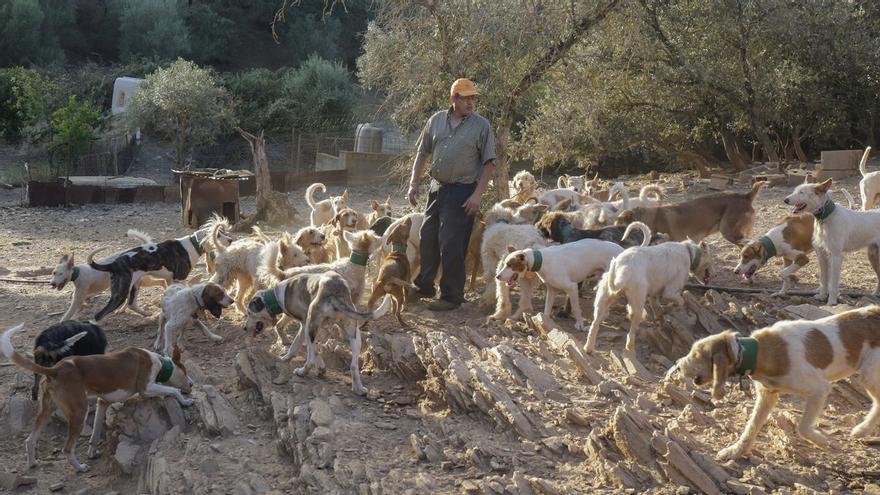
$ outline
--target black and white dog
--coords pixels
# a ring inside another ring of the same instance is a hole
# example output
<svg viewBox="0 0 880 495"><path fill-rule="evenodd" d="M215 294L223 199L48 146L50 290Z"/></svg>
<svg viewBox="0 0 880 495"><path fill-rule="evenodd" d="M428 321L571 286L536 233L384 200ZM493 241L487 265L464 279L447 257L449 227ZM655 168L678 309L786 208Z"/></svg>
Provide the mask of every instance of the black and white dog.
<svg viewBox="0 0 880 495"><path fill-rule="evenodd" d="M95 321L99 321L122 306L126 299L132 301L136 299L139 280L149 272L158 272L177 283L187 279L193 268L205 252L214 249L210 243L211 231L218 223L223 225L217 238L227 246L232 240L225 232L230 232L228 219L216 216L191 235L176 239L142 245L120 253L114 260L106 264L99 264L92 259L94 252L89 255L88 263L94 269L111 273L111 297L107 304L95 316Z"/></svg>
<svg viewBox="0 0 880 495"><path fill-rule="evenodd" d="M68 320L48 327L36 337L33 350L34 362L39 365L49 368L68 356L82 356L98 354L105 354L107 343L105 334L101 327L91 322L83 322ZM32 399L37 400L41 375L36 373L32 390ZM81 333L86 334L80 338Z"/></svg>

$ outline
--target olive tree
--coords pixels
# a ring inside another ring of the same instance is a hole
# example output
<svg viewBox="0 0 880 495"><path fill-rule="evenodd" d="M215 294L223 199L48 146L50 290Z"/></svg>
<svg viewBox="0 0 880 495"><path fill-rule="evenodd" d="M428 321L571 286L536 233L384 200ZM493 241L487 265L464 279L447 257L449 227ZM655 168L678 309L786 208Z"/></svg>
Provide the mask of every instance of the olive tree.
<svg viewBox="0 0 880 495"><path fill-rule="evenodd" d="M231 131L234 123L231 99L226 90L219 84L216 76L211 70L202 68L189 61L179 59L172 64L149 75L133 95L128 113L131 124L175 142L176 146L176 165L180 167L194 146L212 142L219 134Z"/></svg>

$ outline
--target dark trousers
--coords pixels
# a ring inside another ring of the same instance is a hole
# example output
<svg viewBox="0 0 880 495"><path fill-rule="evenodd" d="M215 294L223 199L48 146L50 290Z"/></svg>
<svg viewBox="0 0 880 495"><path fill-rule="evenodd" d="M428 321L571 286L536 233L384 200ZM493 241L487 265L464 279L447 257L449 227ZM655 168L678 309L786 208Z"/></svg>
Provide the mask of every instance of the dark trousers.
<svg viewBox="0 0 880 495"><path fill-rule="evenodd" d="M462 185L442 185L438 191L429 193L425 219L420 231L421 245L420 243L421 270L415 282L421 293L431 296L435 294L434 280L441 265L443 270L440 282L440 298L451 302L464 303L464 289L466 278L465 256L475 217L467 215L462 205L474 192L476 183Z"/></svg>

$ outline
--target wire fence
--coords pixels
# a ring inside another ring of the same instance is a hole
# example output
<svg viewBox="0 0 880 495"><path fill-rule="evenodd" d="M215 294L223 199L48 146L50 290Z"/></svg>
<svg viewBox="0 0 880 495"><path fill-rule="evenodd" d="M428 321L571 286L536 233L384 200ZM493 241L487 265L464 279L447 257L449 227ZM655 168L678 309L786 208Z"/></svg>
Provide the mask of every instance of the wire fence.
<svg viewBox="0 0 880 495"><path fill-rule="evenodd" d="M76 176L93 176L98 175L113 176L124 175L134 160L137 144L133 135L129 131L122 134L107 137L91 142L87 151L68 161L63 149L58 147L49 150L49 159L50 171L55 177Z"/></svg>

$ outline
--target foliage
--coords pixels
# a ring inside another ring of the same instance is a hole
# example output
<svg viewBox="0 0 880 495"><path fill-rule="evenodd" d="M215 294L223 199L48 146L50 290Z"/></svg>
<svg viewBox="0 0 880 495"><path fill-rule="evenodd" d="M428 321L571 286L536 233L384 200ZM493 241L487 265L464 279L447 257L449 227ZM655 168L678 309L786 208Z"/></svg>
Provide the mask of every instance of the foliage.
<svg viewBox="0 0 880 495"><path fill-rule="evenodd" d="M145 130L176 141L176 164L180 166L193 146L212 142L219 134L230 131L234 123L232 103L229 93L219 83L212 70L201 68L189 61L179 59L170 65L149 75L133 96L128 113L132 125L141 127Z"/></svg>
<svg viewBox="0 0 880 495"><path fill-rule="evenodd" d="M62 151L68 164L68 173L72 170L77 157L85 151L94 138L100 115L88 101L78 103L76 96L71 95L68 99L67 105L57 109L52 113L51 126L53 137L53 147Z"/></svg>
<svg viewBox="0 0 880 495"><path fill-rule="evenodd" d="M35 139L40 137L47 126L50 113L59 91L58 86L35 70L21 67L14 67L6 69L0 69L0 135L6 140L13 143L17 142L26 135Z"/></svg>
<svg viewBox="0 0 880 495"><path fill-rule="evenodd" d="M59 32L65 32L65 27L73 24L74 3L60 0L6 0L0 4L0 44L3 48L0 52L0 66L5 67L16 65L45 64L62 61L64 57L58 42Z"/></svg>
<svg viewBox="0 0 880 495"><path fill-rule="evenodd" d="M338 18L334 17L321 18L319 14L301 13L289 21L283 41L292 49L290 65L295 66L302 64L313 54L327 60L336 60L340 54L339 44L342 31L342 23Z"/></svg>
<svg viewBox="0 0 880 495"><path fill-rule="evenodd" d="M279 76L276 72L263 68L227 75L224 84L234 98L238 123L244 129L267 129L270 119L269 109L281 96L281 82Z"/></svg>
<svg viewBox="0 0 880 495"><path fill-rule="evenodd" d="M280 97L268 107L269 120L268 128L288 128L292 127L316 129L334 128L348 123L351 117L355 98L354 86L346 69L339 63L330 62L313 55L298 68L284 72L281 77L280 90Z"/></svg>
<svg viewBox="0 0 880 495"><path fill-rule="evenodd" d="M186 22L191 43L191 53L194 61L201 64L221 62L228 57L229 47L235 36L236 23L228 17L221 15L216 8L204 3L191 3L186 15Z"/></svg>
<svg viewBox="0 0 880 495"><path fill-rule="evenodd" d="M170 60L176 57L189 55L191 49L190 36L185 23L181 0L121 0L119 17L120 35L119 47L121 59L127 61L140 57L156 57L163 60Z"/></svg>

